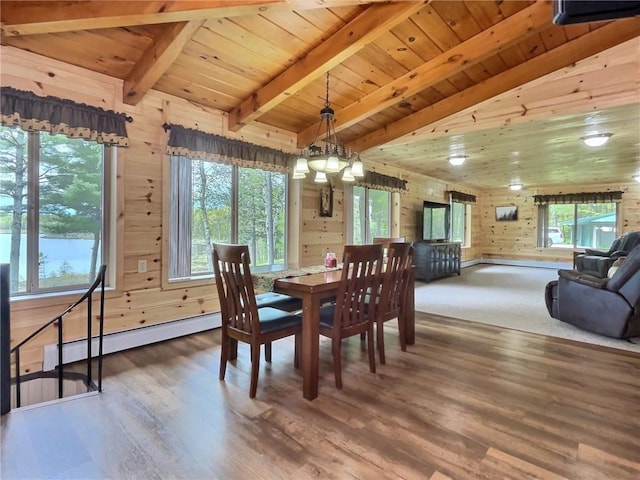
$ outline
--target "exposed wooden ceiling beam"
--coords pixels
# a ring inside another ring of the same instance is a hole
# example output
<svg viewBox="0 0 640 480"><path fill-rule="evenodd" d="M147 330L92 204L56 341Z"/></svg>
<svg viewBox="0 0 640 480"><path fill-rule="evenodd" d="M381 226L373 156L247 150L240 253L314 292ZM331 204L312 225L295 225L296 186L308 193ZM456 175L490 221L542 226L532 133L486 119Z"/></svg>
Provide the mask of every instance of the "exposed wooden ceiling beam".
<svg viewBox="0 0 640 480"><path fill-rule="evenodd" d="M633 18L614 22L592 31L528 61L441 101L368 134L348 145L354 151L361 152L383 145L442 119L519 86L636 37L640 34L640 18Z"/></svg>
<svg viewBox="0 0 640 480"><path fill-rule="evenodd" d="M16 36L118 27L147 24L170 23L203 19L262 14L268 12L286 10L302 10L363 4L358 0L172 0L164 1L154 0L120 1L110 2L102 0L72 1L28 0L3 0L0 15L0 21L2 25L2 36Z"/></svg>
<svg viewBox="0 0 640 480"><path fill-rule="evenodd" d="M361 121L414 95L462 70L480 62L494 54L549 26L549 20L552 16L551 3L539 1L498 23L491 28L483 31L382 87L337 112L335 126L338 132ZM298 147L308 145L315 137L320 121L298 133Z"/></svg>
<svg viewBox="0 0 640 480"><path fill-rule="evenodd" d="M200 27L207 21L202 19L188 22L181 22L167 25L166 29L144 53L142 57L134 67L124 83L123 96L123 102L130 105L136 105L174 62L186 44Z"/></svg>
<svg viewBox="0 0 640 480"><path fill-rule="evenodd" d="M392 4L372 5L352 21L308 53L304 58L294 64L244 101L229 113L229 129L236 132L244 125L256 119L309 84L319 76L336 66L359 50L424 7L427 2L403 2Z"/></svg>

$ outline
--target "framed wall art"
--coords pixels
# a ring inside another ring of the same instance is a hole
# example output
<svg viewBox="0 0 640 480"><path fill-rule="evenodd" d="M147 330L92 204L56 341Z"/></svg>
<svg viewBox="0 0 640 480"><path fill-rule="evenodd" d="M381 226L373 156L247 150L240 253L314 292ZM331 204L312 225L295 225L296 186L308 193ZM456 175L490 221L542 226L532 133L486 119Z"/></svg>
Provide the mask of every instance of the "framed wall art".
<svg viewBox="0 0 640 480"><path fill-rule="evenodd" d="M332 217L333 205L333 192L330 184L320 188L320 217Z"/></svg>
<svg viewBox="0 0 640 480"><path fill-rule="evenodd" d="M518 218L518 212L516 206L497 206L495 214L496 216L496 221L516 221Z"/></svg>

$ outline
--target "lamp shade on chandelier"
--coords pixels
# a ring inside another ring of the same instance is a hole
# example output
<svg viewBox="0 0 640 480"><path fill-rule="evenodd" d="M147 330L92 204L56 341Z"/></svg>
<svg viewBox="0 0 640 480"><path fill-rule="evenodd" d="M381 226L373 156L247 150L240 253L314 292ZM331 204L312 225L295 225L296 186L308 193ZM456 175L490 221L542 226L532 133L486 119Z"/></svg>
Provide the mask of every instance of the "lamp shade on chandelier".
<svg viewBox="0 0 640 480"><path fill-rule="evenodd" d="M342 172L341 180L345 182L354 182L357 177L364 177L363 165L358 153L355 157L348 152L343 144L339 144L337 139L334 122L335 113L329 102L329 74L327 73L325 105L320 112L321 121L314 140L307 148L303 149L294 168L293 179L300 179L305 178L307 173L315 172L314 183L324 183L328 182L327 175ZM320 138L322 133L325 138Z"/></svg>

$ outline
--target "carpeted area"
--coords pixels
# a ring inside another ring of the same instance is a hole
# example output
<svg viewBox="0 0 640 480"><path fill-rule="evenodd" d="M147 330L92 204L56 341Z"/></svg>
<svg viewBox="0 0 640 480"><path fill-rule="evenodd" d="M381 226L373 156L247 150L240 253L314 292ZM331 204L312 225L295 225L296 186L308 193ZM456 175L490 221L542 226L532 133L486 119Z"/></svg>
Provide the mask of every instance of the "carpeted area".
<svg viewBox="0 0 640 480"><path fill-rule="evenodd" d="M544 299L544 290L547 283L557 278L557 269L484 264L480 264L462 269L460 276L453 276L440 279L428 283L416 282L415 308L419 311L490 324L522 331L557 337L633 351L640 353L640 344L635 344L625 340L618 340L587 332L552 318L547 311ZM640 337L633 340L640 341Z"/></svg>

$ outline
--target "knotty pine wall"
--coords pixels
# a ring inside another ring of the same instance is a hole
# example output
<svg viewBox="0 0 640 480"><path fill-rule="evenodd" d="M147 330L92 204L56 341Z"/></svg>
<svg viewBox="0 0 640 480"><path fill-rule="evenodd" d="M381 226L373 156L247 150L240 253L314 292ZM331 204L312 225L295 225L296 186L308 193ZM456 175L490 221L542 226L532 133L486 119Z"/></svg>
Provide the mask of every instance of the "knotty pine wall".
<svg viewBox="0 0 640 480"><path fill-rule="evenodd" d="M162 285L163 219L163 163L168 160L164 154L167 136L162 127L166 121L279 149L295 151L295 134L252 125L235 134L226 130L226 115L156 91L150 91L135 108L122 103L122 81L3 45L0 49L2 85L32 91L39 95L51 95L125 113L135 120L127 125L131 147L118 149L118 170L115 224L117 260L108 266L109 272L116 279L116 290L108 293L105 311L105 332L114 332L219 311L219 305L213 279L204 284L186 287ZM69 305L77 296L64 295L13 301L11 306L12 346ZM24 372L41 370L42 346L56 342L55 330L40 335L30 349L21 351L21 363ZM84 312L80 311L69 322L65 321L64 338L70 340L85 336ZM142 259L147 260L147 273L137 273L137 262Z"/></svg>
<svg viewBox="0 0 640 480"><path fill-rule="evenodd" d="M514 192L507 189L486 190L479 199L478 209L480 225L481 247L479 257L486 259L501 259L573 264L572 249L548 248L537 248L538 219L537 210L532 197L538 194L558 194L588 192L623 191L622 200L618 208L619 217L618 226L618 233L640 230L640 185L634 182L627 184L604 185L600 184L584 185L573 185L569 187L553 187L533 189L524 189L518 192ZM516 206L518 210L518 221L495 221L495 206Z"/></svg>
<svg viewBox="0 0 640 480"><path fill-rule="evenodd" d="M193 286L169 286L163 280L163 208L163 162L168 161L164 153L167 135L162 128L163 122L174 123L295 153L295 134L253 125L243 128L240 133L227 132L225 114L155 91L149 92L135 108L121 102L122 81L6 46L0 46L1 84L32 91L39 95L52 95L126 113L135 120L127 125L131 148L118 150L116 212L113 224L116 231L116 262L108 266L117 288L107 294L105 325L106 332L122 331L220 310L212 280ZM385 164L369 165L364 154L366 168L408 180L407 191L399 196L400 223L399 235L411 240L419 239L420 219L423 200L447 202L446 192L453 189L478 196L478 203L471 207L471 246L462 250L463 260L487 258L552 261L569 260L555 250L544 251L535 247L536 216L532 201L533 191L483 191L441 181L427 176L412 174ZM319 187L307 179L300 189L300 198L289 199L292 205L300 204L297 220L300 232L292 232L298 244L294 250L299 257L290 259L292 264L309 265L320 263L328 250L341 255L346 236L344 224L344 191L339 181L333 186L333 217L319 217ZM76 299L69 295L12 301L12 346L17 343ZM623 232L640 227L640 188L634 185L606 187L625 190L621 211ZM55 343L55 331L42 335L30 349L22 352L23 372L41 370L43 345ZM515 222L495 222L494 206L510 204L519 206L519 220ZM72 324L65 323L65 340L79 338L85 333L83 312L78 312ZM539 190L538 193L561 193L605 188L598 187L576 187L569 190ZM148 273L137 273L137 261L147 259Z"/></svg>

